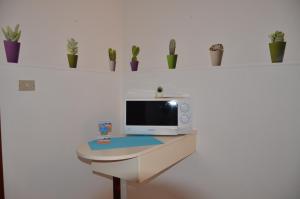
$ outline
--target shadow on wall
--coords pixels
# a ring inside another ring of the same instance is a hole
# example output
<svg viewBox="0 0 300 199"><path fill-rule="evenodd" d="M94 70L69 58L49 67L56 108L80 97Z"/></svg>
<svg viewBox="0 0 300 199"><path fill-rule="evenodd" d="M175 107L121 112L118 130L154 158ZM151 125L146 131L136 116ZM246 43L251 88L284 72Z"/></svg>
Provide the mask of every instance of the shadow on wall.
<svg viewBox="0 0 300 199"><path fill-rule="evenodd" d="M192 183L199 177L204 178L206 176L199 174L198 170L202 165L200 164L201 158L197 152L195 153L167 169L163 172L155 176L148 181L141 183L128 182L127 186L127 190L128 198L133 199L151 199L155 198L162 199L192 199L196 198L199 199L206 198L202 188L201 187L194 189L198 186ZM99 188L99 192L92 199L100 198L104 198L108 199L113 198L112 176L111 176L95 172L91 170L91 172L99 178L99 180L105 178L109 180L109 185L110 189L104 191ZM78 159L89 166L90 162L84 159L80 158ZM194 165L191 167L188 165ZM192 184L194 186L188 186Z"/></svg>
<svg viewBox="0 0 300 199"><path fill-rule="evenodd" d="M177 183L172 183L165 181L167 182L151 183L152 182L147 183L143 183L139 184L135 183L128 183L127 186L127 197L131 199L151 199L155 198L160 199L183 199L192 198L187 195L183 189L183 187L177 187L179 186L175 184ZM97 198L96 196L95 199L104 198L108 199L113 197L112 177L107 175L100 174L96 172L93 172L94 174L111 180L111 189L104 192L102 190L99 194ZM197 198L201 199L201 196Z"/></svg>
<svg viewBox="0 0 300 199"><path fill-rule="evenodd" d="M187 195L185 190L183 190L183 187L179 187L174 183L167 182L151 183L151 180L150 182L138 184L139 183L128 183L127 186L127 197L131 199L151 199L155 198L162 199L183 199L192 198ZM108 198L106 199L113 198L113 196L112 177L107 175L101 174L96 172L92 172L97 176L106 178L111 180L111 189L106 191L106 192L101 191L101 194L100 192L97 198L95 195L95 199L102 198ZM201 199L201 196L197 198Z"/></svg>
<svg viewBox="0 0 300 199"><path fill-rule="evenodd" d="M198 168L202 167L201 162L201 156L197 152L179 162L159 175L156 176L149 181L140 184L136 183L128 183L128 198L133 199L151 199L155 198L162 199L191 199L198 198L196 199L208 198L206 193L205 186L200 186L194 181L199 178L205 178L206 174L202 175Z"/></svg>
<svg viewBox="0 0 300 199"><path fill-rule="evenodd" d="M188 194L187 194L185 190L183 190L183 187L179 187L176 183L164 182L166 183L160 182L162 183L150 183L146 185L144 184L133 184L135 185L130 184L128 187L128 198L133 199L151 199L155 198L162 199L187 199L192 197ZM199 199L203 198L205 198L200 195L197 194Z"/></svg>

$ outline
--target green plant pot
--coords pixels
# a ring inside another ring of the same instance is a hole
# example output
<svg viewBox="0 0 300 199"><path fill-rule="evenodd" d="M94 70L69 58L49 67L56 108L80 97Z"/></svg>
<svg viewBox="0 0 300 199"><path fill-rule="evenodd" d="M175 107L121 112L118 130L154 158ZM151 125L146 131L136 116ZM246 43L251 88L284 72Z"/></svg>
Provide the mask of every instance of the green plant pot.
<svg viewBox="0 0 300 199"><path fill-rule="evenodd" d="M76 68L77 66L78 55L76 55L68 54L67 57L68 57L69 67L72 68Z"/></svg>
<svg viewBox="0 0 300 199"><path fill-rule="evenodd" d="M177 54L175 55L167 55L167 57L168 65L169 69L175 69L176 68L177 58L178 55Z"/></svg>
<svg viewBox="0 0 300 199"><path fill-rule="evenodd" d="M281 62L283 61L284 55L285 50L286 42L276 42L274 43L269 43L269 46L271 58L272 63L276 63Z"/></svg>

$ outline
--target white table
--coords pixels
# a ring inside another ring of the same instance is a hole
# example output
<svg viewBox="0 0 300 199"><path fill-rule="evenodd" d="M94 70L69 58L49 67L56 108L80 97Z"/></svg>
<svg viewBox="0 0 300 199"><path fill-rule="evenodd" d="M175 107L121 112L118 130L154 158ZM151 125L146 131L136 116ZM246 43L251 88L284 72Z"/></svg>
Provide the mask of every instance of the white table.
<svg viewBox="0 0 300 199"><path fill-rule="evenodd" d="M105 150L91 150L88 143L80 145L77 150L77 155L81 158L85 159L90 164L93 171L99 173L111 176L113 176L113 183L114 199L126 199L126 181L133 182L142 182L149 179L165 170L191 154L196 150L196 131L194 131L189 134L172 136L154 136L163 142L163 144L143 147L135 147Z"/></svg>

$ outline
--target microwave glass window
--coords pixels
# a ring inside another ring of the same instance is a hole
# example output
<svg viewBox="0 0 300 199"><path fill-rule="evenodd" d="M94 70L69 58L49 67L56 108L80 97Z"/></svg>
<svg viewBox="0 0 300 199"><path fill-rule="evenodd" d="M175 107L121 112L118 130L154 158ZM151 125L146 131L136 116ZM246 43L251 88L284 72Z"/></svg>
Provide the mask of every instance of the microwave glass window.
<svg viewBox="0 0 300 199"><path fill-rule="evenodd" d="M176 102L172 101L127 101L126 104L126 125L135 125L152 126L156 125L163 126L176 126L178 123L178 106Z"/></svg>

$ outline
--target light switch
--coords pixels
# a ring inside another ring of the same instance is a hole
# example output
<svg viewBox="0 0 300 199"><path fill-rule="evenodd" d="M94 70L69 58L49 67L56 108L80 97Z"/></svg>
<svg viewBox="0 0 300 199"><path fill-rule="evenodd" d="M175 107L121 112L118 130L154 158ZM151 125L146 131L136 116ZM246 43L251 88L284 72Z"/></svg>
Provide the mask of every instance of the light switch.
<svg viewBox="0 0 300 199"><path fill-rule="evenodd" d="M35 80L19 80L19 91L34 91L35 89Z"/></svg>

